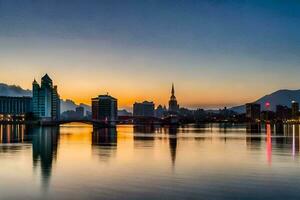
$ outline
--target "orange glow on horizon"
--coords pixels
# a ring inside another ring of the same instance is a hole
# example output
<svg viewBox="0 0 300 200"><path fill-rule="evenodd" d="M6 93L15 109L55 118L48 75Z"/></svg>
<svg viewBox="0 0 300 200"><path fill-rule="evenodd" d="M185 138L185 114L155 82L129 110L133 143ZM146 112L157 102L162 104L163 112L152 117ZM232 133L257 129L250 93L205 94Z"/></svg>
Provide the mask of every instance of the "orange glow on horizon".
<svg viewBox="0 0 300 200"><path fill-rule="evenodd" d="M54 85L57 85L60 96L64 100L69 99L78 104L83 103L91 106L91 98L95 97L101 94L106 94L107 92L112 96L118 99L118 104L119 108L132 108L133 102L141 102L145 100L153 101L157 107L159 105L164 105L168 106L168 102L171 94L171 85L173 81L175 84L175 95L180 106L190 108L218 108L236 106L251 102L264 95L266 92L262 91L254 93L253 88L249 88L245 91L244 88L237 88L234 90L230 87L233 83L220 85L216 84L206 85L197 84L186 82L181 78L174 80L153 81L155 82L144 81L137 83L140 80L129 79L125 77L121 78L117 76L110 79L106 77L99 80L97 78L97 73L89 75L67 76L68 77L52 72L48 72L49 76L52 78ZM31 73L26 76L26 81L23 79L16 79L13 81L6 78L9 77L3 75L3 82L10 84L20 85L23 89L31 89L33 77ZM49 70L45 70L39 75L33 76L39 81L44 72Z"/></svg>

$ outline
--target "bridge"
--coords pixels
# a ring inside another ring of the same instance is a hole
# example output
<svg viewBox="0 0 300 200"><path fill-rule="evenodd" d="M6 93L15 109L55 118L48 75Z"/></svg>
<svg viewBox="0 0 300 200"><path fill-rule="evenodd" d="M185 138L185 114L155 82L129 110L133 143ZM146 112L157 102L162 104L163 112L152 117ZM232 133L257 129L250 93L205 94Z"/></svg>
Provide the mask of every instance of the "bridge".
<svg viewBox="0 0 300 200"><path fill-rule="evenodd" d="M161 124L164 122L163 119L162 119L155 117L136 116L119 116L118 119L118 121L108 122L95 120L89 119L69 119L63 120L65 119L55 122L58 124L64 124L68 123L77 122L89 124L106 127L107 126L114 126L119 123L122 124Z"/></svg>
<svg viewBox="0 0 300 200"><path fill-rule="evenodd" d="M62 124L73 123L75 122L89 124L100 127L115 127L117 123L116 121L103 121L88 119L62 119L64 120L54 121L39 121L39 124L42 125L58 125Z"/></svg>
<svg viewBox="0 0 300 200"><path fill-rule="evenodd" d="M158 124L156 125L165 124L177 124L178 122L178 117L176 116L169 116L162 119L160 118L155 117L135 116L119 116L117 121L102 121L90 119L63 119L56 121L23 121L25 120L19 121L0 121L1 124L11 124L15 123L32 124L42 125L47 126L51 126L70 123L76 122L81 123L89 124L100 127L115 127L118 123L121 124Z"/></svg>

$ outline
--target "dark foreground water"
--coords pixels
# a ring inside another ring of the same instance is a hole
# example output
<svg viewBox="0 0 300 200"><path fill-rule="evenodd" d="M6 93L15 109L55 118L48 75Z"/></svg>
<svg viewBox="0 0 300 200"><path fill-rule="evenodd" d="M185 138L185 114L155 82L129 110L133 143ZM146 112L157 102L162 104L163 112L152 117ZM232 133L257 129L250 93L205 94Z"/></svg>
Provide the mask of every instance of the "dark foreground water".
<svg viewBox="0 0 300 200"><path fill-rule="evenodd" d="M262 126L261 129L255 126L239 125L209 124L197 126L193 125L183 127L119 126L115 129L95 129L91 126L82 124L69 124L59 127L37 128L21 126L0 125L0 199L126 199L229 199L300 199L300 184L299 125L293 126Z"/></svg>

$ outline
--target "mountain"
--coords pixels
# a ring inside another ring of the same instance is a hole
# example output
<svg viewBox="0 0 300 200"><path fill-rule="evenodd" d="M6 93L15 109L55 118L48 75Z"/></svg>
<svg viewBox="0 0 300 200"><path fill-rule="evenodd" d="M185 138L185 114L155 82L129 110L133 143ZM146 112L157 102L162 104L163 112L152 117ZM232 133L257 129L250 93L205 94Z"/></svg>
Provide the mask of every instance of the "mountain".
<svg viewBox="0 0 300 200"><path fill-rule="evenodd" d="M81 103L82 104L77 104L73 101L69 99L63 100L61 98L61 113L69 110L75 110L76 108L76 107L80 106L84 107L85 112L86 111L90 111L91 113L91 106Z"/></svg>
<svg viewBox="0 0 300 200"><path fill-rule="evenodd" d="M13 85L9 85L2 83L0 83L0 96L32 96L31 90L25 90L23 89L19 86Z"/></svg>
<svg viewBox="0 0 300 200"><path fill-rule="evenodd" d="M21 86L12 85L8 85L4 83L0 83L0 96L32 96L32 91L30 90L26 90L20 87ZM80 106L84 107L85 111L91 111L91 107L89 105L83 104L82 103L78 105L73 101L68 99L66 100L61 99L61 113L68 110L75 110L76 107Z"/></svg>
<svg viewBox="0 0 300 200"><path fill-rule="evenodd" d="M279 90L275 92L268 95L266 95L255 101L254 103L258 103L261 104L261 107L263 111L265 108L265 103L268 102L270 103L270 109L273 111L277 110L276 109L276 105L280 105L291 106L291 102L294 101L300 102L300 90L289 90L285 89L283 90ZM245 105L241 105L241 106L232 107L231 110L232 110L239 113L245 113Z"/></svg>

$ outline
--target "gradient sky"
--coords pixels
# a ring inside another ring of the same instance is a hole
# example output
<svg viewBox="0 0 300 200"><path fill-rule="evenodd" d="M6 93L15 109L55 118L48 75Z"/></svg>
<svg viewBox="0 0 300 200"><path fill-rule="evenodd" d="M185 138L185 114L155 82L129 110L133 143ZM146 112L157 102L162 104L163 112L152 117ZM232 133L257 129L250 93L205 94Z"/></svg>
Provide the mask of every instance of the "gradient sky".
<svg viewBox="0 0 300 200"><path fill-rule="evenodd" d="M110 0L65 1L59 0L46 1L28 0L0 0L0 82L19 85L29 90L34 77L38 79L47 72L58 86L62 99L72 99L78 102L90 103L90 98L107 92L119 99L119 107L130 107L134 101L153 100L156 104L167 104L170 95L171 83L175 82L176 96L181 106L212 108L235 105L255 100L261 96L279 89L300 89L300 1L266 0L196 1L136 0L138 1Z"/></svg>

